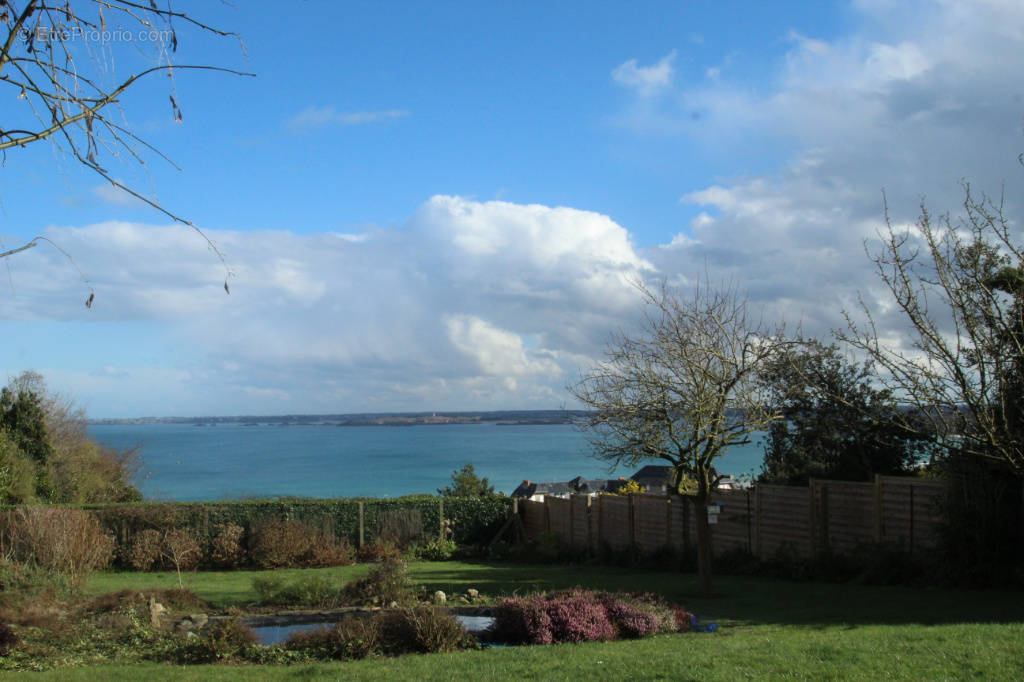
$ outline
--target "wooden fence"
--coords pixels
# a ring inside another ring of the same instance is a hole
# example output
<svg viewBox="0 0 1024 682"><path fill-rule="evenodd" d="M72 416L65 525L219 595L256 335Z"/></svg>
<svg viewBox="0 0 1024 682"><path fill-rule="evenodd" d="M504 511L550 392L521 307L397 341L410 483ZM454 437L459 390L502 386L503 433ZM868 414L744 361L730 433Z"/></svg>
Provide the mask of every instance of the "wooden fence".
<svg viewBox="0 0 1024 682"><path fill-rule="evenodd" d="M760 484L748 491L719 491L712 498L722 508L712 529L715 554L739 548L765 560L781 552L805 558L827 551L847 555L863 544L885 544L913 552L929 548L935 544L940 520L938 503L946 488L942 482L908 478L877 476L872 483L812 480L808 488ZM680 497L637 494L626 496L573 496L567 499L548 497L543 501L519 501L518 508L527 537L535 538L544 531L557 534L568 547L595 552L605 546L615 551L635 547L645 554L667 549L686 553L696 548L696 512L690 499Z"/></svg>

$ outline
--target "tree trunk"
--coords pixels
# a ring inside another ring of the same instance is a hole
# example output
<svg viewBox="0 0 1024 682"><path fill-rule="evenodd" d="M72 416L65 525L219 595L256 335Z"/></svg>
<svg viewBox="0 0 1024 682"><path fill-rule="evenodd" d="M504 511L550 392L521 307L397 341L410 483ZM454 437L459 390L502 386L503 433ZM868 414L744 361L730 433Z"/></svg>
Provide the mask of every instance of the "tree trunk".
<svg viewBox="0 0 1024 682"><path fill-rule="evenodd" d="M708 519L707 507L711 500L710 491L704 481L698 480L698 492L694 498L696 507L695 512L697 536L698 564L699 590L702 597L709 597L713 595L713 578L712 563L713 555L712 532Z"/></svg>

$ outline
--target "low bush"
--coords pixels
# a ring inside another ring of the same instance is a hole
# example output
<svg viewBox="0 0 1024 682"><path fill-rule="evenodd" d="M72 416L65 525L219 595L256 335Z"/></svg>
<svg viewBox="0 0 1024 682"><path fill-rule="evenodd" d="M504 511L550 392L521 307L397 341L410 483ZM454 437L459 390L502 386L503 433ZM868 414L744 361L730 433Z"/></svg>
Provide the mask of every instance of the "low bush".
<svg viewBox="0 0 1024 682"><path fill-rule="evenodd" d="M58 507L23 507L0 515L0 554L10 561L31 566L63 578L72 589L78 588L93 571L107 567L113 556L114 540L103 531L95 517L81 510Z"/></svg>
<svg viewBox="0 0 1024 682"><path fill-rule="evenodd" d="M0 620L0 656L7 656L14 647L18 645L20 641L9 625Z"/></svg>
<svg viewBox="0 0 1024 682"><path fill-rule="evenodd" d="M219 568L228 569L235 569L242 565L245 559L245 551L242 545L242 541L244 534L244 527L231 523L215 524L209 556L212 564Z"/></svg>
<svg viewBox="0 0 1024 682"><path fill-rule="evenodd" d="M375 617L348 616L332 627L327 627L293 634L283 645L287 650L301 651L315 658L335 660L361 659L380 651L380 619Z"/></svg>
<svg viewBox="0 0 1024 682"><path fill-rule="evenodd" d="M368 575L346 585L344 589L344 594L349 603L358 605L405 606L415 602L416 598L415 585L409 577L406 563L402 559L390 558L370 568Z"/></svg>
<svg viewBox="0 0 1024 682"><path fill-rule="evenodd" d="M686 627L681 624L690 620L684 608L672 604L657 595L640 593L630 594L598 592L576 589L502 600L495 612L495 623L489 634L491 638L501 642L539 644L607 640L619 638L637 638L660 632L675 632Z"/></svg>
<svg viewBox="0 0 1024 682"><path fill-rule="evenodd" d="M310 567L342 566L354 563L354 553L347 540L294 520L279 519L266 523L256 531L251 552L252 561L260 568Z"/></svg>
<svg viewBox="0 0 1024 682"><path fill-rule="evenodd" d="M116 612L132 606L140 607L146 605L151 598L170 609L184 611L205 611L210 609L211 605L192 591L187 589L163 589L139 591L126 589L93 596L81 604L82 612L91 614Z"/></svg>
<svg viewBox="0 0 1024 682"><path fill-rule="evenodd" d="M187 639L171 655L178 663L191 664L202 664L231 659L242 654L244 650L258 643L258 638L248 626L233 617L216 621L205 627L199 637Z"/></svg>
<svg viewBox="0 0 1024 682"><path fill-rule="evenodd" d="M393 542L384 538L379 538L371 542L365 544L358 549L356 556L360 563L378 563L390 559L400 559L402 556L402 550Z"/></svg>
<svg viewBox="0 0 1024 682"><path fill-rule="evenodd" d="M126 559L131 567L140 571L148 571L159 565L161 558L161 551L160 547L162 538L160 531L153 529L147 529L136 533Z"/></svg>
<svg viewBox="0 0 1024 682"><path fill-rule="evenodd" d="M447 609L430 606L419 607L387 612L379 616L381 652L388 655L399 655L407 653L427 653L448 652L477 647L476 641Z"/></svg>
<svg viewBox="0 0 1024 682"><path fill-rule="evenodd" d="M451 559L457 548L456 543L452 540L435 540L415 549L415 553L417 558L428 561L446 561Z"/></svg>

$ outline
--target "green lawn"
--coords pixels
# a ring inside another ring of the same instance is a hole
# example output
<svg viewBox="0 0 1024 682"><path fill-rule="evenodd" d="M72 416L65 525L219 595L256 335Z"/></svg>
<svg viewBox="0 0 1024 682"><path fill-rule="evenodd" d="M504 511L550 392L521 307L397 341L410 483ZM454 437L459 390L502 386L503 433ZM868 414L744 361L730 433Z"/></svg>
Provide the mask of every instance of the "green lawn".
<svg viewBox="0 0 1024 682"><path fill-rule="evenodd" d="M198 666L185 668L154 664L86 667L38 674L42 680L255 679L602 679L730 680L772 678L811 679L1024 679L1024 594L1019 592L963 591L785 582L733 577L718 578L719 596L713 599L697 599L695 575L596 567L446 562L412 564L411 576L431 589L459 592L474 587L491 596L581 585L601 589L640 589L660 592L721 625L719 633L662 635L639 641L511 648L307 666ZM241 606L255 599L250 580L259 572L203 573L191 575L187 582L196 593L220 606ZM176 586L174 574L105 573L90 580L90 592ZM348 580L364 572L365 566L316 570Z"/></svg>

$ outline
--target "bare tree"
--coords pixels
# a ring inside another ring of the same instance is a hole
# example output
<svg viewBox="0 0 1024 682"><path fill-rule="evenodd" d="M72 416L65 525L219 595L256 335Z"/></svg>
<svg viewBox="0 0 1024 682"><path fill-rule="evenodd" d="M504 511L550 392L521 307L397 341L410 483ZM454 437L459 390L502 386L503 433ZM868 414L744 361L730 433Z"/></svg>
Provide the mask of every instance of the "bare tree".
<svg viewBox="0 0 1024 682"><path fill-rule="evenodd" d="M926 431L943 447L994 462L1024 476L1024 266L1024 252L1014 241L1001 203L973 195L965 185L964 215L954 223L947 214L935 222L924 207L915 229L898 229L887 219L887 229L880 236L883 245L877 253L869 253L879 275L908 328L903 349L881 343L870 307L862 300L860 305L866 322L858 323L847 313L848 328L836 335L871 358L879 370L879 380L910 408L898 414L906 430Z"/></svg>
<svg viewBox="0 0 1024 682"><path fill-rule="evenodd" d="M712 532L705 511L717 482L712 463L732 446L749 443L753 432L764 429L780 415L767 409L757 377L762 365L785 345L781 327L768 327L751 313L749 302L733 285L715 289L706 282L687 297L663 285L656 292L639 285L648 309L638 334L618 333L607 346L605 360L592 367L569 391L592 412L581 421L591 431L596 456L613 463L631 466L648 459L663 459L672 466L675 492L685 494L687 478L695 482L696 492L692 495L696 508L700 589L705 595L712 592Z"/></svg>
<svg viewBox="0 0 1024 682"><path fill-rule="evenodd" d="M0 0L0 86L11 98L22 103L20 110L7 109L0 124L0 153L5 161L8 151L48 139L57 150L124 191L177 222L193 228L207 243L231 275L223 255L212 241L191 222L168 209L159 202L113 178L102 157L123 157L144 166L146 153L152 153L171 163L162 153L132 131L119 107L123 95L139 81L157 73L171 77L169 99L172 117L179 122L182 116L172 84L175 72L187 70L211 70L253 76L218 66L173 63L172 58L178 47L178 28L186 26L218 36L239 38L236 34L219 30L173 8L169 1L160 6L153 0ZM21 246L0 252L0 258L17 254L48 240L39 236ZM140 47L149 46L149 53L144 55ZM117 73L128 64L127 72Z"/></svg>

